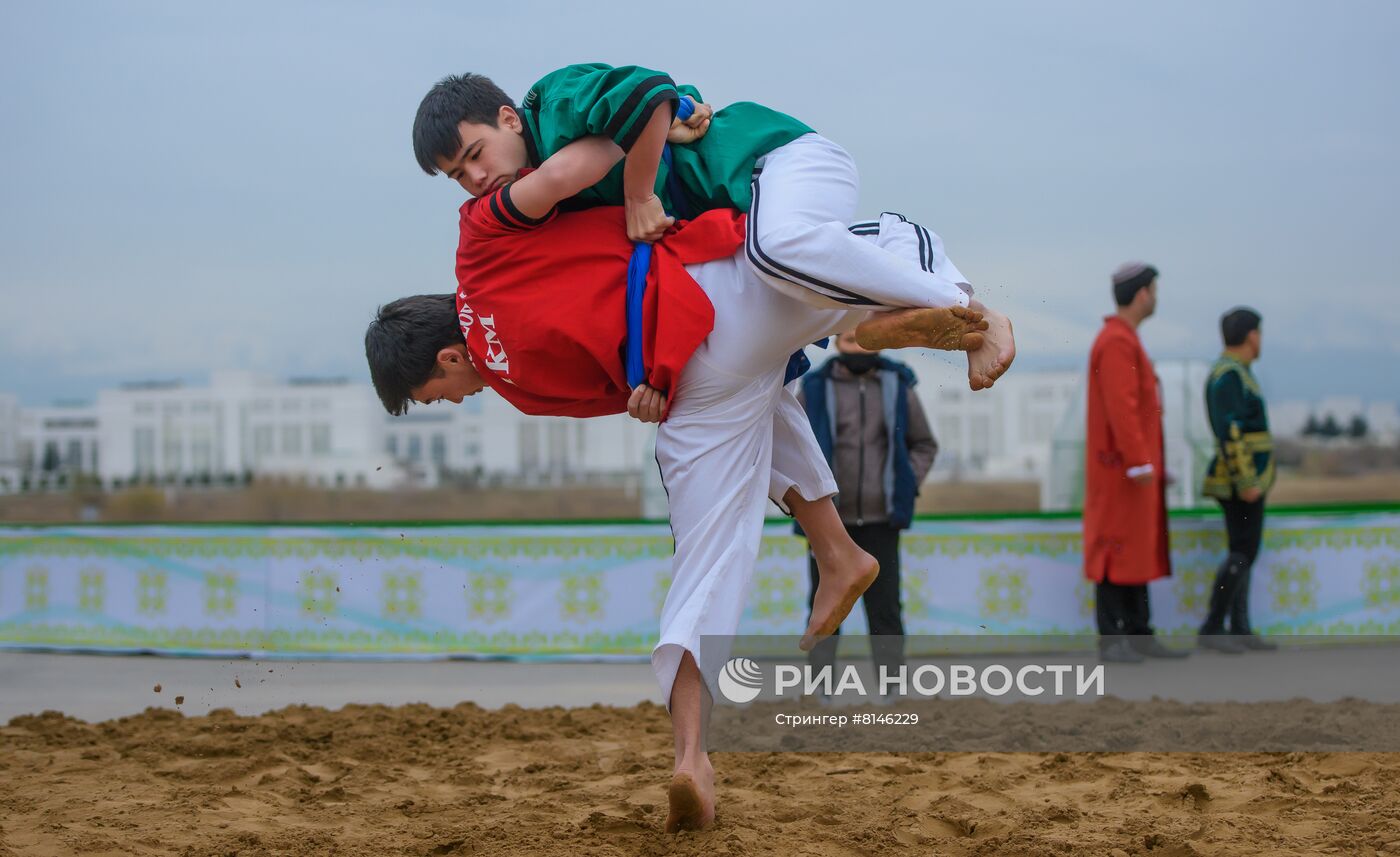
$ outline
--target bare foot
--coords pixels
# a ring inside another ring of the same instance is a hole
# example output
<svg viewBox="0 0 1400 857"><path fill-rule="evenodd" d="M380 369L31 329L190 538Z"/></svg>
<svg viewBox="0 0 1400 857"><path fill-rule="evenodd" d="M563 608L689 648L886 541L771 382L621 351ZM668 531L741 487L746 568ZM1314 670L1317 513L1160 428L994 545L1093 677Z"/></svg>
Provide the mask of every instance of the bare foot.
<svg viewBox="0 0 1400 857"><path fill-rule="evenodd" d="M714 771L706 759L702 764L693 767L679 766L673 776L668 789L669 812L664 827L664 833L676 833L682 830L702 830L712 825L715 819L715 802L713 781Z"/></svg>
<svg viewBox="0 0 1400 857"><path fill-rule="evenodd" d="M989 327L982 340L980 347L968 351L968 364L969 386L974 391L991 387L1009 368L1015 357L1015 346L1011 322L1005 315L974 300L970 305L983 315Z"/></svg>
<svg viewBox="0 0 1400 857"><path fill-rule="evenodd" d="M923 347L944 350L971 351L983 346L983 331L989 329L979 310L954 306L942 308L915 308L873 313L856 328L857 342L864 348L871 351L907 347Z"/></svg>
<svg viewBox="0 0 1400 857"><path fill-rule="evenodd" d="M801 650L810 651L816 644L836 631L865 590L874 582L879 572L879 564L873 556L858 548L839 556L817 556L819 580L812 607L811 620L799 644Z"/></svg>

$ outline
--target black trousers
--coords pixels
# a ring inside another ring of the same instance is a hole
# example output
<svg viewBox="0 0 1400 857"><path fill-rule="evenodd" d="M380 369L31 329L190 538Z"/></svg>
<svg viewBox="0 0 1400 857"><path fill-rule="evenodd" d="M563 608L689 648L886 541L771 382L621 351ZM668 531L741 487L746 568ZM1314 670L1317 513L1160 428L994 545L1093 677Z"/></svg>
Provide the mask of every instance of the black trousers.
<svg viewBox="0 0 1400 857"><path fill-rule="evenodd" d="M1219 501L1224 513L1227 533L1228 554L1219 567L1212 591L1208 614L1201 628L1202 633L1223 633L1228 618L1230 634L1248 634L1252 632L1249 618L1248 597L1252 567L1257 557L1262 540L1264 517L1264 501L1262 497L1254 502L1246 502L1237 498Z"/></svg>
<svg viewBox="0 0 1400 857"><path fill-rule="evenodd" d="M891 675L904 665L904 648L900 576L899 530L885 523L846 527L856 545L877 558L880 568L877 578L861 597L871 637L872 659L877 670L883 665ZM838 638L834 635L820 643L809 653L808 662L815 671L835 664ZM809 616L818 581L818 571L815 559L809 554ZM833 674L833 683L840 677Z"/></svg>
<svg viewBox="0 0 1400 857"><path fill-rule="evenodd" d="M1099 634L1103 637L1150 635L1154 632L1150 623L1150 608L1147 584L1119 585L1105 580L1096 585L1096 616Z"/></svg>

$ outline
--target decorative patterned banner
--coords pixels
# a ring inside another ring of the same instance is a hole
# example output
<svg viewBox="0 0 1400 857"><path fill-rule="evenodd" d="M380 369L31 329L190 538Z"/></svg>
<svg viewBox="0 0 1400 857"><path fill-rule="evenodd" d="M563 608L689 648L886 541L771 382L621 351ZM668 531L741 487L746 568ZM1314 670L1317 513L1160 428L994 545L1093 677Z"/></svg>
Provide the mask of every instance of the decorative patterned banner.
<svg viewBox="0 0 1400 857"><path fill-rule="evenodd" d="M359 657L478 656L636 658L649 654L670 576L671 536L665 523L585 526L259 527L17 527L0 529L0 645L10 647ZM909 634L1092 634L1094 589L1081 576L1079 520L1029 517L986 521L920 520L903 539L903 601ZM1256 626L1270 634L1400 634L1400 510L1341 514L1272 514L1250 593ZM1204 613L1216 567L1226 551L1219 517L1173 518L1171 540L1175 574L1151 587L1154 626L1167 633L1191 634ZM776 521L767 527L740 634L798 634L805 624L808 582L805 543ZM866 625L858 607L845 629L862 634Z"/></svg>

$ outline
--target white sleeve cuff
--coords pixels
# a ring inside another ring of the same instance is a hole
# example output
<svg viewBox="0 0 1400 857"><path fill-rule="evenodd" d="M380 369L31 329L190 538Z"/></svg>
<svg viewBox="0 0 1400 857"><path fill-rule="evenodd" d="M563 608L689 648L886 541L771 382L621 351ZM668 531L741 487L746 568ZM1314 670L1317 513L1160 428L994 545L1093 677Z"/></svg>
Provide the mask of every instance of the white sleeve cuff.
<svg viewBox="0 0 1400 857"><path fill-rule="evenodd" d="M1150 463L1147 464L1131 467L1127 469L1126 473L1129 478L1135 478L1142 475L1154 473L1154 465Z"/></svg>

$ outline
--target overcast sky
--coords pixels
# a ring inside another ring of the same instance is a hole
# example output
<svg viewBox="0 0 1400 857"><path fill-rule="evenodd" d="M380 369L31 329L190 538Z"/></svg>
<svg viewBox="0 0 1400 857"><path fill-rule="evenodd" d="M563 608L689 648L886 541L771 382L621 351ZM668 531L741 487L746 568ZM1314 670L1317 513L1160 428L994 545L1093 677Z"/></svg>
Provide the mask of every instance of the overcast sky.
<svg viewBox="0 0 1400 857"><path fill-rule="evenodd" d="M715 0L702 4L11 2L0 3L0 387L30 404L84 397L121 380L204 377L217 368L366 377L360 337L377 304L404 294L452 290L458 187L417 170L409 138L418 99L443 74L485 72L517 98L546 71L579 60L646 64L697 86L712 104L752 99L796 115L852 151L861 170L866 211L897 210L941 233L960 269L1016 322L1025 367L1080 367L1110 301L1108 275L1123 260L1146 259L1162 270L1159 311L1142 329L1154 357L1211 359L1218 350L1217 317L1233 304L1250 303L1265 315L1266 354L1258 369L1272 397L1309 399L1335 392L1400 400L1400 144L1400 4L1291 2L1128 4L1120 2L791 3Z"/></svg>

